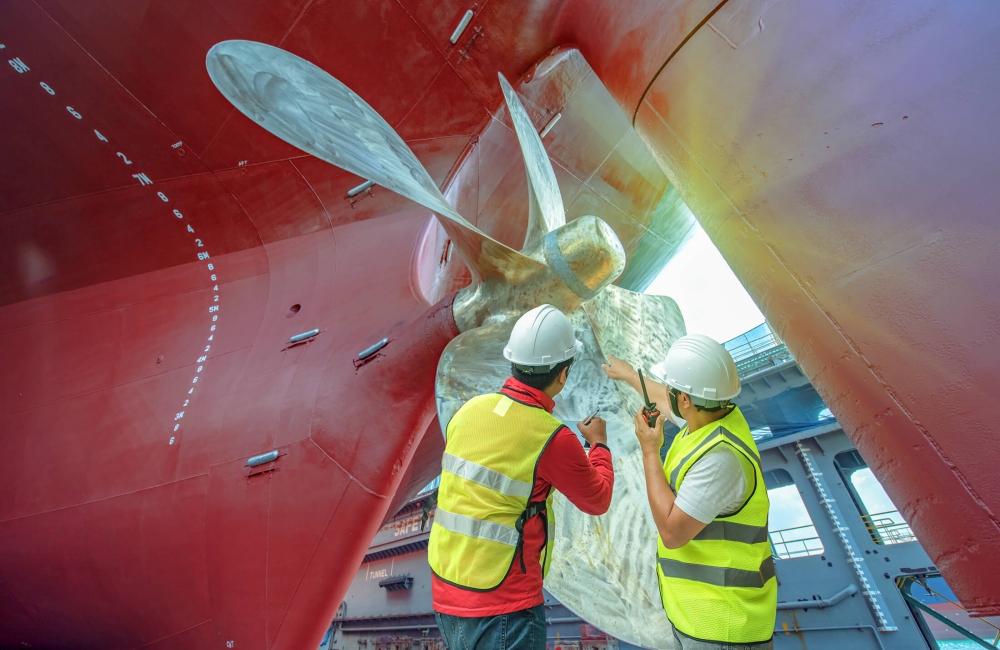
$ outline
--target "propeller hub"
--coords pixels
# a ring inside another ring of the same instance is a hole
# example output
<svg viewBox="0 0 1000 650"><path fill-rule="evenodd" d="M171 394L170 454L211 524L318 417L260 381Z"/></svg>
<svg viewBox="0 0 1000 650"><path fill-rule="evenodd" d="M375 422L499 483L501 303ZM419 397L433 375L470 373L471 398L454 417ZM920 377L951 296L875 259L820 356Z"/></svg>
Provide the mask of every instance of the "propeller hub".
<svg viewBox="0 0 1000 650"><path fill-rule="evenodd" d="M626 253L614 230L602 219L592 216L583 216L548 233L543 240L543 252L546 263L570 290L584 300L590 300L623 272L626 260Z"/></svg>

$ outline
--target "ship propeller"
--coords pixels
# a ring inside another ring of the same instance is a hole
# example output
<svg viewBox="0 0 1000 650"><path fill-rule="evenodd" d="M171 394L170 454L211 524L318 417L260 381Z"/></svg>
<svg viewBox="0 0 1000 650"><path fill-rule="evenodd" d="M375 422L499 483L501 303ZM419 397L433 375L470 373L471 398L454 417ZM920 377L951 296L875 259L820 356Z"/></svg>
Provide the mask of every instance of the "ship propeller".
<svg viewBox="0 0 1000 650"><path fill-rule="evenodd" d="M604 517L587 517L560 496L556 499L557 545L546 587L577 614L618 637L647 647L670 648L672 634L659 600L655 571L655 527L647 505L641 458L633 431L632 416L641 406L637 394L609 380L601 368L608 354L646 368L660 359L675 338L685 333L683 318L673 299L627 291L611 284L625 270L626 254L613 228L593 215L566 222L563 202L551 163L535 128L512 87L501 74L499 80L525 163L528 182L528 224L522 250L514 250L477 229L451 206L407 144L377 112L349 88L314 64L271 45L234 39L218 43L208 52L206 65L213 83L236 108L274 135L308 153L413 200L435 213L472 275L472 283L457 295L452 307L460 334L448 344L439 361L435 389L439 418L443 431L462 404L475 395L498 390L511 371L501 352L518 317L541 303L553 304L569 316L585 348L572 368L567 386L557 399L556 416L571 425L599 408L608 422L609 444L615 460L616 482L612 507Z"/></svg>

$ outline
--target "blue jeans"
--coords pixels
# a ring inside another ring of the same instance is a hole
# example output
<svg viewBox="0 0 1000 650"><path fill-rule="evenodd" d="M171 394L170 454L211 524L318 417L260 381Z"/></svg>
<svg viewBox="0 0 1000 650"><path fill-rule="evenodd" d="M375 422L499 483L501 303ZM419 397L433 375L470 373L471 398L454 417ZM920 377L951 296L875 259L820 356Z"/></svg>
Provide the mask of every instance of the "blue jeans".
<svg viewBox="0 0 1000 650"><path fill-rule="evenodd" d="M448 650L545 650L546 642L546 627L544 605L539 605L533 608L510 613L487 617L471 618L435 613L437 624Z"/></svg>

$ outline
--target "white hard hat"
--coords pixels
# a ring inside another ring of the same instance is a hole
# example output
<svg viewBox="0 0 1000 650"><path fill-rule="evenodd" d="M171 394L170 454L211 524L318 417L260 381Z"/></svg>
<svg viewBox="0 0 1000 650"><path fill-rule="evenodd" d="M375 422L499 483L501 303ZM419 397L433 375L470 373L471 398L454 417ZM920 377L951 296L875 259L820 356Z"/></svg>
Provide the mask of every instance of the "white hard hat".
<svg viewBox="0 0 1000 650"><path fill-rule="evenodd" d="M693 334L678 338L668 352L665 360L651 368L653 376L670 386L692 397L692 401L698 405L712 407L722 404L736 397L741 392L741 386L735 363L730 353L719 343L705 335Z"/></svg>
<svg viewBox="0 0 1000 650"><path fill-rule="evenodd" d="M545 372L550 371L554 366L575 356L583 347L582 343L576 340L573 327L569 319L558 309L546 303L529 311L520 317L513 328L508 344L503 351L504 357L518 366L530 367Z"/></svg>

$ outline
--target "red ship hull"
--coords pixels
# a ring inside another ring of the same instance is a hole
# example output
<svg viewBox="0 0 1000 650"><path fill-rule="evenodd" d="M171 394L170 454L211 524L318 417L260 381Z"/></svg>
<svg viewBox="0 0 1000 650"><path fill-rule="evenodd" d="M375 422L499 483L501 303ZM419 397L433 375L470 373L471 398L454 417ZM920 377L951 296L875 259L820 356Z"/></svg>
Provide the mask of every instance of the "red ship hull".
<svg viewBox="0 0 1000 650"><path fill-rule="evenodd" d="M597 214L612 223L631 254L668 175L859 447L965 606L981 614L1000 614L1000 582L987 568L1000 551L998 444L985 413L1000 384L1000 309L996 300L997 103L997 8L966 3L881 5L865 16L846 5L756 1L615 4L584 0L483 4L456 44L448 41L466 5L418 0L235 2L12 0L0 5L2 156L0 264L0 458L0 644L39 647L303 648L317 645L390 503L431 475L439 438L434 417L433 379L437 356L455 332L446 297L468 280L430 215L385 190L346 199L360 179L298 152L235 112L208 80L203 56L219 40L242 38L276 44L327 69L368 101L397 129L462 212L495 237L516 247L523 236L526 192L514 134L492 115L502 103L495 72L528 81L554 46L579 47L597 76L567 80L528 110L565 109L547 144L570 215ZM385 337L391 342L368 363L357 366L358 352ZM275 463L248 469L247 458L276 448L282 454ZM618 107L590 110L605 85ZM289 347L289 336L319 328L309 343Z"/></svg>

